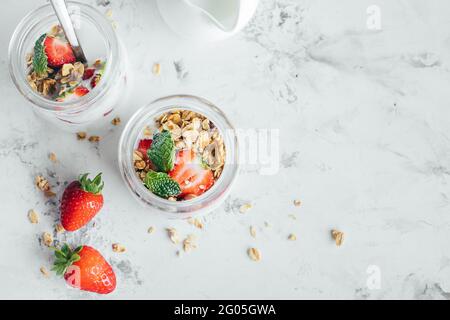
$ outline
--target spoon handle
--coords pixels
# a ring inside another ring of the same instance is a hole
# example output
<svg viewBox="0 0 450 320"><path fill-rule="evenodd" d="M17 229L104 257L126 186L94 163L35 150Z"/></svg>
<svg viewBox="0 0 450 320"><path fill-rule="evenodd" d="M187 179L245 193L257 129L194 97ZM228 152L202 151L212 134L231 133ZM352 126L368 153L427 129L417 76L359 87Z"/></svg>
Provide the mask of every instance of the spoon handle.
<svg viewBox="0 0 450 320"><path fill-rule="evenodd" d="M77 60L83 63L87 63L87 60L82 48L81 48L74 26L69 14L65 0L50 0L56 14L67 39L72 48L74 53Z"/></svg>

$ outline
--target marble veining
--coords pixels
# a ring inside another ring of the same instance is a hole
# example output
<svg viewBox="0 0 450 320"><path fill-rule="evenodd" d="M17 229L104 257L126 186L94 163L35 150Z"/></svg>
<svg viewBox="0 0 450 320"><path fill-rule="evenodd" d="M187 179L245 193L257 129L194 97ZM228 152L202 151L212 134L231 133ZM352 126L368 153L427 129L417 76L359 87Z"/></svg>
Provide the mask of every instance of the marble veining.
<svg viewBox="0 0 450 320"><path fill-rule="evenodd" d="M2 234L0 268L0 298L111 299L208 299L247 298L450 299L450 184L450 37L449 2L445 0L426 1L310 0L262 0L254 18L241 33L223 42L205 43L178 38L163 24L153 0L84 0L110 16L128 52L130 94L120 113L122 126L110 129L98 146L76 140L75 135L61 132L38 119L13 85L8 72L7 44L16 25L26 13L43 1L23 0L20 5L10 0L3 0L8 10L1 13L0 50L0 93L3 99L0 132L0 164L2 168L0 228ZM169 221L140 207L128 193L118 171L116 148L124 124L138 108L156 98L173 93L188 93L202 96L220 105L238 128L280 129L280 165L276 175L261 175L256 167L244 166L231 195L221 207L204 218L205 228L202 232L184 221ZM101 297L67 288L62 280L53 275L46 279L39 272L40 266L51 267L52 254L39 240L44 231L53 232L56 243L89 244L102 251L117 272L118 288L111 296ZM104 172L106 204L100 215L85 228L73 234L57 234L53 231L58 219L59 198L65 186L80 172ZM193 232L199 237L199 248L180 257L164 231L168 227L175 227L183 237ZM59 197L46 200L32 183L37 173L47 176ZM337 248L329 234L335 228L345 232L344 244ZM256 263L247 258L246 251L250 246L260 248L262 260ZM36 226L27 221L27 212L31 207L41 214L41 222ZM128 249L124 254L112 253L111 243L119 242ZM379 28L372 27L374 4L379 11ZM239 207L249 201L254 205L247 213L240 213ZM161 74L155 77L151 68L155 62L161 63ZM48 161L50 151L57 155L58 163ZM249 226L255 226L257 236L253 239L249 233ZM286 240L290 233L297 234L297 241ZM302 201L300 208L293 205L295 198ZM151 235L146 232L151 225L157 230Z"/></svg>

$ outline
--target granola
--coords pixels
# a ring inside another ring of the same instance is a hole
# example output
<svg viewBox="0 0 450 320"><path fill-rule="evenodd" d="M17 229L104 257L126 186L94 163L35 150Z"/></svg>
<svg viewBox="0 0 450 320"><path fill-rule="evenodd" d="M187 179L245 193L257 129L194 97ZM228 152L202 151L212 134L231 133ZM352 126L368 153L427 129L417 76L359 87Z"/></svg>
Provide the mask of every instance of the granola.
<svg viewBox="0 0 450 320"><path fill-rule="evenodd" d="M250 227L249 231L251 236L254 238L256 238L256 228L254 226L250 226Z"/></svg>
<svg viewBox="0 0 450 320"><path fill-rule="evenodd" d="M332 230L331 233L333 239L334 239L337 246L341 246L343 242L344 238L344 233L340 231L336 230Z"/></svg>
<svg viewBox="0 0 450 320"><path fill-rule="evenodd" d="M85 132L78 132L76 133L77 137L78 140L82 140L86 139L87 135L87 133Z"/></svg>
<svg viewBox="0 0 450 320"><path fill-rule="evenodd" d="M167 228L168 235L170 239L173 244L177 244L179 243L179 239L177 230L174 228Z"/></svg>
<svg viewBox="0 0 450 320"><path fill-rule="evenodd" d="M185 252L189 252L197 248L197 240L195 236L195 235L190 234L183 242L183 249Z"/></svg>
<svg viewBox="0 0 450 320"><path fill-rule="evenodd" d="M126 249L123 245L117 243L113 243L115 244L112 244L112 248L113 252L119 253L123 253L127 250Z"/></svg>
<svg viewBox="0 0 450 320"><path fill-rule="evenodd" d="M98 142L102 139L101 138L100 136L97 136L93 135L95 136L90 136L88 140L88 141L93 143Z"/></svg>
<svg viewBox="0 0 450 320"><path fill-rule="evenodd" d="M160 63L155 63L152 68L152 71L154 75L159 76L161 72L161 67Z"/></svg>
<svg viewBox="0 0 450 320"><path fill-rule="evenodd" d="M48 180L41 176L37 176L35 179L35 183L38 188L39 189L44 192L44 195L49 198L57 195L51 190L51 187L48 181Z"/></svg>
<svg viewBox="0 0 450 320"><path fill-rule="evenodd" d="M56 163L58 160L56 154L52 152L52 153L49 154L49 158L51 162Z"/></svg>
<svg viewBox="0 0 450 320"><path fill-rule="evenodd" d="M132 156L136 174L150 191L159 196L174 201L187 201L202 195L212 187L221 176L225 164L226 150L223 138L217 127L208 118L191 110L175 109L160 115L150 124L144 127L141 138L138 142Z"/></svg>
<svg viewBox="0 0 450 320"><path fill-rule="evenodd" d="M50 274L47 269L43 266L41 268L40 266L40 271L43 276L45 277L49 277L50 275Z"/></svg>
<svg viewBox="0 0 450 320"><path fill-rule="evenodd" d="M288 236L288 240L292 241L296 241L297 240L297 236L295 234L291 234Z"/></svg>
<svg viewBox="0 0 450 320"><path fill-rule="evenodd" d="M194 226L199 229L203 229L204 228L204 224L203 223L200 219L196 218L190 218L188 221L188 223Z"/></svg>
<svg viewBox="0 0 450 320"><path fill-rule="evenodd" d="M120 125L121 121L120 117L115 117L111 122L112 125L116 126Z"/></svg>
<svg viewBox="0 0 450 320"><path fill-rule="evenodd" d="M261 259L261 255L260 251L256 248L249 248L247 252L250 259L254 261L260 261Z"/></svg>
<svg viewBox="0 0 450 320"><path fill-rule="evenodd" d="M27 81L32 89L47 99L55 101L62 102L81 97L87 94L94 88L95 88L103 75L105 70L106 62L99 59L90 64L85 64L77 60L70 45L67 40L61 27L58 25L52 27L50 31L44 34L37 39L33 51L25 56L25 62L28 68L27 73Z"/></svg>
<svg viewBox="0 0 450 320"><path fill-rule="evenodd" d="M331 230L331 235L336 243L337 246L340 247L344 241L344 233L342 231L336 230Z"/></svg>
<svg viewBox="0 0 450 320"><path fill-rule="evenodd" d="M28 213L28 216L30 223L35 224L39 223L39 216L37 212L33 209L30 209Z"/></svg>
<svg viewBox="0 0 450 320"><path fill-rule="evenodd" d="M245 213L253 207L251 203L248 203L241 205L239 209L239 212L243 214Z"/></svg>
<svg viewBox="0 0 450 320"><path fill-rule="evenodd" d="M50 233L46 232L45 231L42 235L42 242L48 247L50 247L53 243L53 237Z"/></svg>

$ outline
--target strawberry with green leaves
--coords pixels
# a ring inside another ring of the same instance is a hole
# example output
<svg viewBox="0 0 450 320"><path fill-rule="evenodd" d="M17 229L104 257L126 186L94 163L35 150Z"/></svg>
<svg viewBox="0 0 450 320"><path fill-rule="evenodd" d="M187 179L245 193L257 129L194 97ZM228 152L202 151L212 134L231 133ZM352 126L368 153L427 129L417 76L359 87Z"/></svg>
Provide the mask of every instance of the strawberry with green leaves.
<svg viewBox="0 0 450 320"><path fill-rule="evenodd" d="M85 291L94 292L100 294L108 294L114 291L116 287L116 277L112 268L99 252L95 249L89 246L80 246L73 250L65 243L59 250L55 248L55 261L52 269L58 275L63 276L67 284L75 288Z"/></svg>
<svg viewBox="0 0 450 320"><path fill-rule="evenodd" d="M65 230L70 231L75 231L86 225L90 221L94 218L101 209L104 202L102 191L104 184L102 181L100 172L93 180L88 178L88 174L81 175L78 181L74 181L67 186L63 194L61 202L61 223Z"/></svg>

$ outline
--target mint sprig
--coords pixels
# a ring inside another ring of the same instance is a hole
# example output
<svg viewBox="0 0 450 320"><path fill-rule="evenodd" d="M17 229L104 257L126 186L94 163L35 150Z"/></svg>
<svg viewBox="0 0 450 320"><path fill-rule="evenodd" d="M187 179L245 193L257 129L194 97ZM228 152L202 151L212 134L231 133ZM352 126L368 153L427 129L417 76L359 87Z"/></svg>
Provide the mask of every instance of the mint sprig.
<svg viewBox="0 0 450 320"><path fill-rule="evenodd" d="M44 75L47 71L48 67L48 60L47 56L45 52L44 43L44 41L47 36L48 35L44 34L36 41L34 48L33 66L34 70L38 76Z"/></svg>
<svg viewBox="0 0 450 320"><path fill-rule="evenodd" d="M145 186L153 193L161 197L166 198L178 196L181 192L181 188L177 182L169 177L166 173L157 172L150 170L147 174L144 180Z"/></svg>
<svg viewBox="0 0 450 320"><path fill-rule="evenodd" d="M148 156L159 172L168 172L172 170L174 166L175 152L175 145L170 132L164 129L161 133L157 133L154 135L153 142L150 149L149 148L147 152Z"/></svg>

